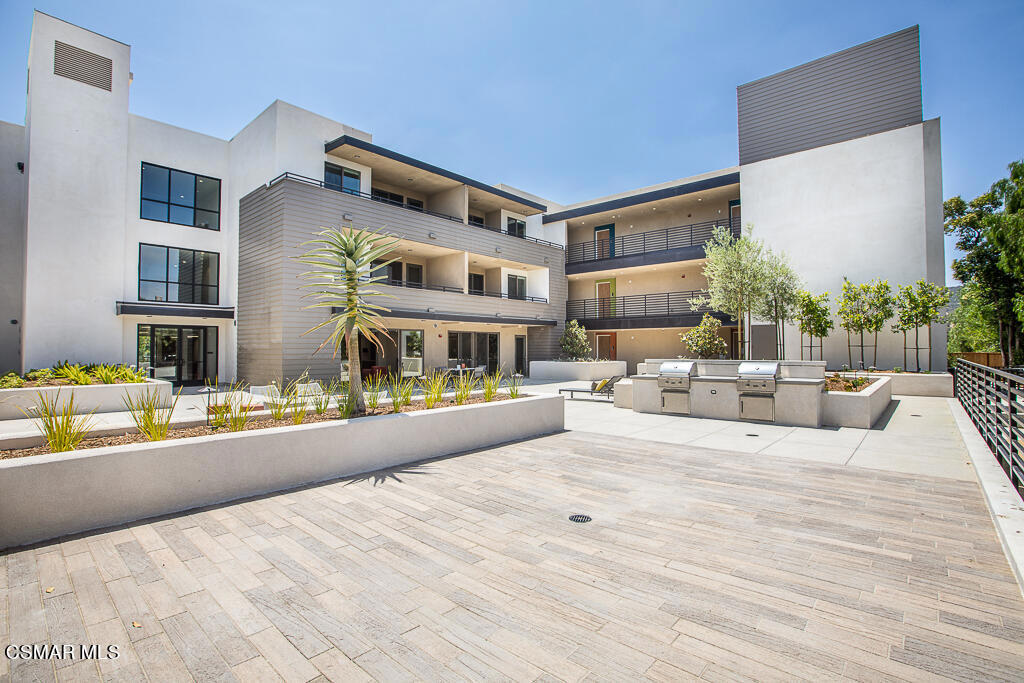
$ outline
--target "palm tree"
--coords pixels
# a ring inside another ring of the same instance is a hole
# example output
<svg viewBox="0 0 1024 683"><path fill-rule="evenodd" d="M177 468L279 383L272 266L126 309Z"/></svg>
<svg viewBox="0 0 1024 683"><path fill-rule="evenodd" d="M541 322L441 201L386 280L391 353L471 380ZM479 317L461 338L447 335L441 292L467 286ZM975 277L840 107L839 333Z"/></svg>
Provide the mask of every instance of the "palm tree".
<svg viewBox="0 0 1024 683"><path fill-rule="evenodd" d="M373 296L395 297L372 288L374 284L387 278L377 274L392 261L374 267L372 263L394 249L397 239L387 238L374 231L356 229L323 228L316 239L301 244L314 247L297 259L315 268L302 274L309 282L302 286L311 290L305 296L316 299L315 303L304 308L329 308L331 317L303 333L308 334L329 326L331 331L317 351L331 343L335 358L344 345L347 351L349 367L349 388L356 414L364 413L366 408L362 384L358 342L360 333L383 351L379 335L390 338L379 312L390 312L387 308L367 301Z"/></svg>

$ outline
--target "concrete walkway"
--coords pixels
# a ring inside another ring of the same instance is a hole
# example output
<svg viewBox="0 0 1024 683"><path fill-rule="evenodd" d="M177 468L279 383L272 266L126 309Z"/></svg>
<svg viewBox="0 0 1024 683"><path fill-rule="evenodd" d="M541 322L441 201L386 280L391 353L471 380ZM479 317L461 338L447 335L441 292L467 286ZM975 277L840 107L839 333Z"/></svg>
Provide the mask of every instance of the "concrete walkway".
<svg viewBox="0 0 1024 683"><path fill-rule="evenodd" d="M826 463L975 481L975 474L947 399L934 397L895 396L891 408L872 429L838 428L825 427L820 429L665 415L639 413L614 407L610 401L566 400L566 428L571 430L628 437L658 442L800 459ZM561 387L586 387L586 382L531 384L531 390L554 393Z"/></svg>

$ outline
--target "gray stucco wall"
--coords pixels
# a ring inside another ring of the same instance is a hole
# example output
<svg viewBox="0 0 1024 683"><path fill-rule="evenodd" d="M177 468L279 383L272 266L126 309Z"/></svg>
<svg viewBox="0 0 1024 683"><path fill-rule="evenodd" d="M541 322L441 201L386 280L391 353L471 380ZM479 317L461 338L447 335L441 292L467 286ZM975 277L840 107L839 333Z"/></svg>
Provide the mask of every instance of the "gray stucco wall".
<svg viewBox="0 0 1024 683"><path fill-rule="evenodd" d="M315 378L336 374L338 363L327 350L312 354L327 332L302 335L325 318L325 310L302 310L311 301L303 298L301 274L307 267L294 259L305 250L298 245L311 238L324 226L348 225L347 214L355 226L377 229L426 245L445 247L548 268L550 281L549 304L474 296L466 294L387 287L388 292L399 298L379 302L390 309L443 312L493 317L494 324L506 324L509 318L555 320L559 325L528 329L528 351L531 361L556 356L563 325L568 284L564 274L564 253L561 249L322 188L294 180L283 180L269 187L261 187L241 199L239 217L238 365L240 378L260 384L271 379L297 377L306 367Z"/></svg>
<svg viewBox="0 0 1024 683"><path fill-rule="evenodd" d="M21 371L20 334L23 313L25 238L25 213L26 175L17 169L17 162L28 162L25 146L25 127L0 121L0 376L10 370Z"/></svg>
<svg viewBox="0 0 1024 683"><path fill-rule="evenodd" d="M739 159L741 165L922 122L919 38L917 25L909 28L737 87Z"/></svg>

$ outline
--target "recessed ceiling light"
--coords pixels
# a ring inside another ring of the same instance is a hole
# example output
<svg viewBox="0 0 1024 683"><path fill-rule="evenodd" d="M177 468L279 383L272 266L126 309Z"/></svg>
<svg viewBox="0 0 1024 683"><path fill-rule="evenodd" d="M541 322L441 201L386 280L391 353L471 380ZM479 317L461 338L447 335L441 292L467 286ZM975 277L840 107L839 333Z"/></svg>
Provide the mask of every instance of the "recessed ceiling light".
<svg viewBox="0 0 1024 683"><path fill-rule="evenodd" d="M360 155L355 153L354 158L360 158Z"/></svg>
<svg viewBox="0 0 1024 683"><path fill-rule="evenodd" d="M407 178L408 182L413 182L413 178Z"/></svg>

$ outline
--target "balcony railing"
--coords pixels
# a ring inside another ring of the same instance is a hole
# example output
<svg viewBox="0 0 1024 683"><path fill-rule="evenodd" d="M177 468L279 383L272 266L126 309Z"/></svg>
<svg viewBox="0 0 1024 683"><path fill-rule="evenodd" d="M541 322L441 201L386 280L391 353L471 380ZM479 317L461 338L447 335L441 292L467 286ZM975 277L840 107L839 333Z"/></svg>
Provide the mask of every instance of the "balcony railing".
<svg viewBox="0 0 1024 683"><path fill-rule="evenodd" d="M463 289L458 287L439 285L431 285L405 280L400 280L388 279L379 282L383 284L396 287L446 292L459 293L463 293Z"/></svg>
<svg viewBox="0 0 1024 683"><path fill-rule="evenodd" d="M478 296L482 296L512 300L517 300L541 303L548 303L548 299L543 297L530 296L524 295L510 295L508 293L469 289L467 294Z"/></svg>
<svg viewBox="0 0 1024 683"><path fill-rule="evenodd" d="M567 301L567 319L593 319L636 318L700 314L713 311L707 304L707 291L701 290L631 295L617 297L571 300Z"/></svg>
<svg viewBox="0 0 1024 683"><path fill-rule="evenodd" d="M1024 376L1014 374L958 359L955 368L955 394L1009 479L1019 495L1024 499Z"/></svg>
<svg viewBox="0 0 1024 683"><path fill-rule="evenodd" d="M270 181L266 185L270 187L280 181L288 179L358 197L412 211L463 224L467 224L460 217L413 206L383 197L376 196L359 191L343 188L337 185L325 183L316 179L289 172L285 172ZM507 231L503 229L488 227L474 222L467 225L548 246L564 249L563 245L530 236Z"/></svg>
<svg viewBox="0 0 1024 683"><path fill-rule="evenodd" d="M729 228L734 237L740 234L740 219L710 221L640 233L618 236L611 240L594 240L586 242L571 244L566 247L566 263L569 264L641 254L678 248L703 245L711 239L715 228L721 226Z"/></svg>

